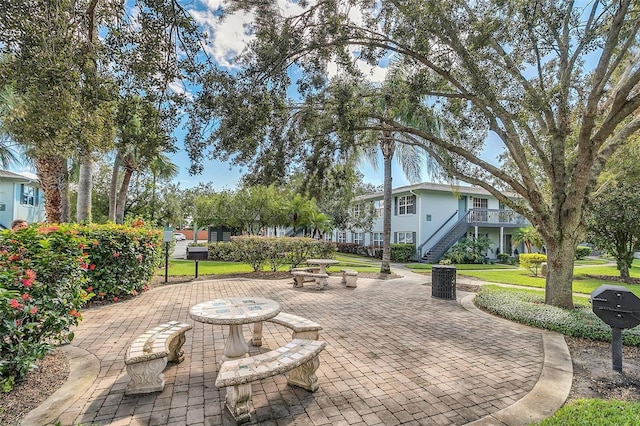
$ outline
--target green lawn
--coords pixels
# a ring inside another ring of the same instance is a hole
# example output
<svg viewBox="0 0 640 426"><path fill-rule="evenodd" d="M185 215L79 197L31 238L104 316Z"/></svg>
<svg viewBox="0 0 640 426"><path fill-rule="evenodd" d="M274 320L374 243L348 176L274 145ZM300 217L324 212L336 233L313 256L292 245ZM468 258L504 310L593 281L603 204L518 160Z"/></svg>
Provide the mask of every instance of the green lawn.
<svg viewBox="0 0 640 426"><path fill-rule="evenodd" d="M542 277L534 277L529 270L522 269L500 270L470 270L459 268L459 275L474 277L482 280L488 282L519 285L530 287L544 288L546 280ZM588 294L603 284L620 285L622 284L616 281L589 277L586 275L598 275L615 277L619 276L619 272L613 264L592 266L588 265L579 265L574 268L573 292ZM640 265L636 265L630 270L630 275L636 278L640 278ZM623 284L636 294L640 296L640 285L627 284Z"/></svg>
<svg viewBox="0 0 640 426"><path fill-rule="evenodd" d="M513 265L499 264L456 264L458 265L451 265L454 266L459 270L480 270L503 269L517 269L518 267ZM409 263L404 265L410 269L417 273L431 272L432 264L422 263Z"/></svg>
<svg viewBox="0 0 640 426"><path fill-rule="evenodd" d="M198 262L198 275L219 275L237 273L248 273L254 271L248 263L206 260ZM338 272L344 268L355 270L359 272L379 272L380 268L380 261L368 261L363 257L342 254L338 254L333 257L341 263L327 267L327 272ZM195 262L190 260L169 259L168 276L195 276ZM280 268L281 271L289 271L289 264ZM160 270L156 273L160 275L164 274L164 270ZM269 270L266 266L265 271Z"/></svg>
<svg viewBox="0 0 640 426"><path fill-rule="evenodd" d="M198 261L198 275L220 275L232 273L240 273L251 272L253 269L249 264L236 262L214 261ZM179 260L173 259L169 261L169 265L168 276L180 276L195 275L195 262L191 260ZM164 271L160 271L159 273L164 273Z"/></svg>

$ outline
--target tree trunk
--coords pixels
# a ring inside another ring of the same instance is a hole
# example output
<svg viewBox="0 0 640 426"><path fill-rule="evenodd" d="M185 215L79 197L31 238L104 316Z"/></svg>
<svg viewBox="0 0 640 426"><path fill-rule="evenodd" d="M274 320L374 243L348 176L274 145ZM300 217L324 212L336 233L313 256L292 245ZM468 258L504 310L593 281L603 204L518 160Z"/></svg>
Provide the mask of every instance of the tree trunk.
<svg viewBox="0 0 640 426"><path fill-rule="evenodd" d="M70 193L70 174L68 162L69 161L63 160L64 164L63 184L61 188L61 222L71 222Z"/></svg>
<svg viewBox="0 0 640 426"><path fill-rule="evenodd" d="M392 179L391 162L393 157L394 149L393 142L390 138L390 132L384 132L381 142L381 148L383 156L384 172L384 179L383 183L384 199L383 234L383 247L380 274L391 274L390 263L391 225L392 183Z"/></svg>
<svg viewBox="0 0 640 426"><path fill-rule="evenodd" d="M545 291L545 303L554 306L569 309L574 308L572 297L572 284L575 254L578 241L565 236L564 238L558 238L554 241L549 241L547 245L547 271Z"/></svg>
<svg viewBox="0 0 640 426"><path fill-rule="evenodd" d="M92 179L93 165L91 155L87 154L82 158L79 171L78 192L76 210L76 219L78 223L84 222L85 223L90 223L92 219L92 198L91 200L92 192Z"/></svg>
<svg viewBox="0 0 640 426"><path fill-rule="evenodd" d="M156 181L157 179L156 174L154 171L152 178L152 195L151 206L150 219L152 226L156 225L155 221L156 201Z"/></svg>
<svg viewBox="0 0 640 426"><path fill-rule="evenodd" d="M109 197L109 206L108 221L116 222L117 196L117 185L118 181L119 169L121 158L119 152L118 152L114 161L113 169L111 179Z"/></svg>
<svg viewBox="0 0 640 426"><path fill-rule="evenodd" d="M628 253L627 255L623 256L617 260L617 267L620 273L620 278L626 279L630 278L629 270L632 265L633 259L633 253Z"/></svg>
<svg viewBox="0 0 640 426"><path fill-rule="evenodd" d="M44 193L45 201L45 209L47 221L51 223L62 223L61 209L62 201L61 195L64 182L65 163L62 158L54 156L47 156L45 157L38 157L34 159L38 177L41 186Z"/></svg>
<svg viewBox="0 0 640 426"><path fill-rule="evenodd" d="M121 224L124 222L124 215L125 205L128 189L129 184L133 173L133 169L125 168L123 179L120 189L118 193L116 204L116 215L115 219L116 223Z"/></svg>

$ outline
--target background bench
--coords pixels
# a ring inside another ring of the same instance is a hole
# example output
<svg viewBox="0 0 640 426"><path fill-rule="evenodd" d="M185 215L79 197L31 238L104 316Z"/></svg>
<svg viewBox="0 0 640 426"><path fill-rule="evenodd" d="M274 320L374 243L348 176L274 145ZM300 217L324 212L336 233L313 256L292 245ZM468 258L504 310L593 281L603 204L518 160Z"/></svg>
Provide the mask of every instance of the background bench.
<svg viewBox="0 0 640 426"><path fill-rule="evenodd" d="M327 343L318 340L294 339L289 343L275 350L250 357L226 361L221 366L214 385L219 388L228 387L225 399L225 405L238 425L250 421L251 383L269 377L289 372L287 376L288 384L301 387L312 392L318 389L317 377L315 373L319 365L319 355Z"/></svg>
<svg viewBox="0 0 640 426"><path fill-rule="evenodd" d="M323 329L320 324L297 315L281 312L276 316L265 321L276 323L292 330L292 339L303 339L318 340L319 336L319 330ZM257 322L253 324L253 336L250 343L255 346L262 346L262 332L263 322Z"/></svg>
<svg viewBox="0 0 640 426"><path fill-rule="evenodd" d="M316 283L315 289L322 289L327 286L328 274L324 273L310 272L301 270L292 271L294 278L294 288L302 288L304 284L304 280L306 277L313 278Z"/></svg>
<svg viewBox="0 0 640 426"><path fill-rule="evenodd" d="M191 329L193 325L174 321L169 321L143 333L133 341L125 356L125 363L127 372L131 378L130 382L125 391L126 395L162 391L165 383L162 372L169 361L179 363L184 360L184 354L181 349L185 342L185 332Z"/></svg>
<svg viewBox="0 0 640 426"><path fill-rule="evenodd" d="M344 269L341 270L342 274L342 284L346 286L347 287L357 287L357 280L358 272L354 270Z"/></svg>

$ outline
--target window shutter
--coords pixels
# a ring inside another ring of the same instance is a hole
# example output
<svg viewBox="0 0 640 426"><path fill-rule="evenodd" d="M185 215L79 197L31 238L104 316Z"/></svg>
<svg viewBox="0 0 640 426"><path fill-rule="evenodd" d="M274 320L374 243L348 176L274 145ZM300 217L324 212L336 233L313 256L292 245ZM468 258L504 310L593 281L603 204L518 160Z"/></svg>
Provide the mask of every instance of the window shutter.
<svg viewBox="0 0 640 426"><path fill-rule="evenodd" d="M412 195L412 208L411 206L412 211L409 213L414 214L415 214L417 210L417 208L416 204L417 200L415 195Z"/></svg>
<svg viewBox="0 0 640 426"><path fill-rule="evenodd" d="M24 204L24 184L20 184L20 198L19 202L20 204Z"/></svg>
<svg viewBox="0 0 640 426"><path fill-rule="evenodd" d="M398 197L394 197L394 215L397 216L398 214Z"/></svg>
<svg viewBox="0 0 640 426"><path fill-rule="evenodd" d="M394 244L397 244L398 238L397 232L394 232Z"/></svg>
<svg viewBox="0 0 640 426"><path fill-rule="evenodd" d="M35 196L34 205L37 206L39 205L40 191L39 187L38 189L37 187L35 190Z"/></svg>
<svg viewBox="0 0 640 426"><path fill-rule="evenodd" d="M412 234L413 234L412 239L413 237L413 244L417 246L416 234L415 230Z"/></svg>

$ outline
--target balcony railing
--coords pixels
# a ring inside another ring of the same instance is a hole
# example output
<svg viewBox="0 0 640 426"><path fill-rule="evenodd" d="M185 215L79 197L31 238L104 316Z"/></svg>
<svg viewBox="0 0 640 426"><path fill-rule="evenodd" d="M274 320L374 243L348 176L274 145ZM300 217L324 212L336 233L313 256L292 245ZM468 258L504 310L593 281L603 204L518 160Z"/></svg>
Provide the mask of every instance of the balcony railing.
<svg viewBox="0 0 640 426"><path fill-rule="evenodd" d="M485 226L489 226L502 227L500 226L515 227L527 226L530 224L528 220L521 215L512 210L500 209L470 209L467 216L469 225Z"/></svg>

